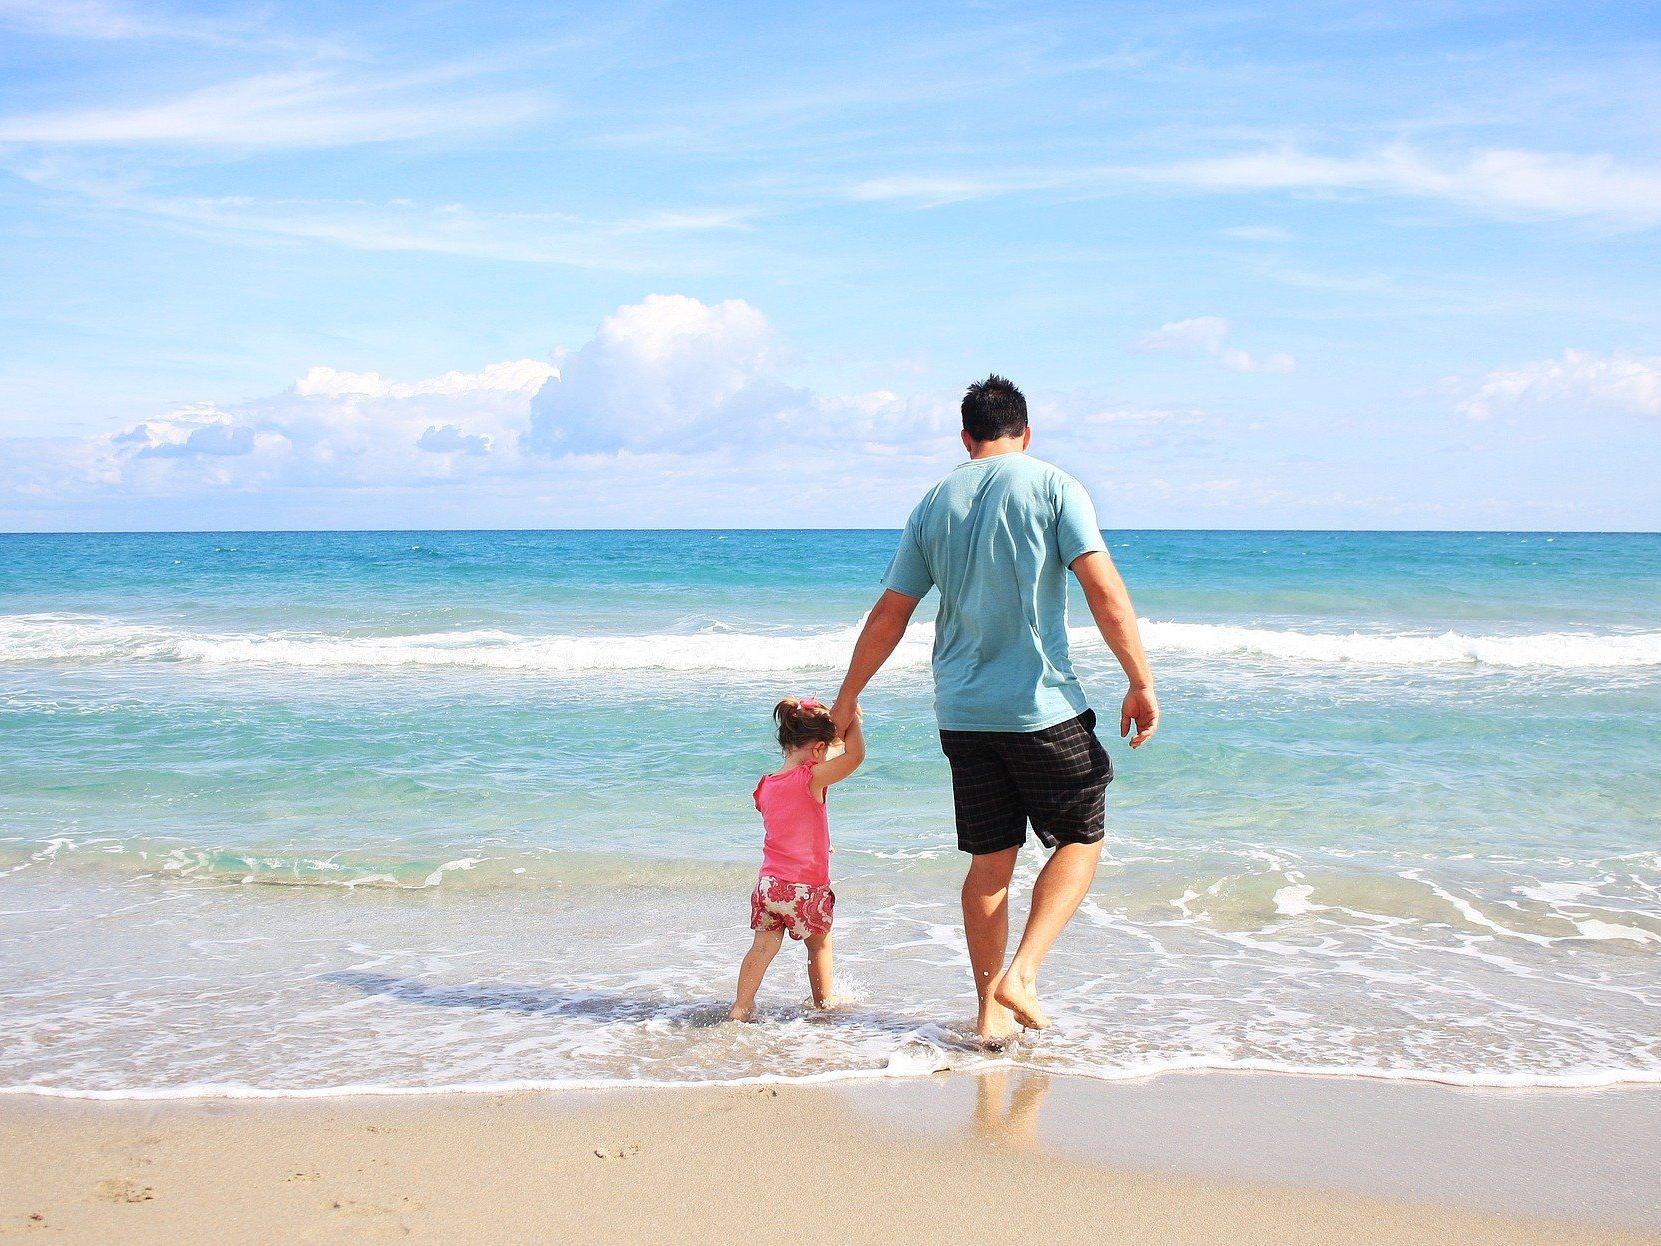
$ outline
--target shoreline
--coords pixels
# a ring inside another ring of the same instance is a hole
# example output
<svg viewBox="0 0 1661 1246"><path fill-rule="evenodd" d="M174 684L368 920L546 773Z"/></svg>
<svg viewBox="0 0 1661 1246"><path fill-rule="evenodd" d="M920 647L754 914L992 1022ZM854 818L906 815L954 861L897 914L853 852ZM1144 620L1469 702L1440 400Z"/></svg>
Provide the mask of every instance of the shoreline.
<svg viewBox="0 0 1661 1246"><path fill-rule="evenodd" d="M50 1229L66 1241L481 1240L719 1241L754 1232L785 1232L803 1241L929 1240L977 1232L1016 1205L1024 1231L1062 1240L1354 1242L1661 1243L1661 1092L1639 1089L1506 1091L1262 1074L1191 1073L1116 1084L1005 1067L985 1073L836 1083L338 1097L325 1100L71 1100L23 1094L0 1098L0 1148L10 1157L0 1176L0 1235Z"/></svg>
<svg viewBox="0 0 1661 1246"><path fill-rule="evenodd" d="M235 1084L213 1084L108 1090L26 1085L0 1086L0 1105L8 1098L97 1103L297 1102L360 1099L411 1100L499 1095L604 1093L625 1090L688 1092L703 1090L860 1085L913 1082L953 1076L973 1077L998 1072L1021 1072L1108 1086L1142 1086L1171 1077L1268 1077L1311 1081L1472 1091L1565 1093L1661 1086L1661 1068L1557 1074L1505 1073L1446 1073L1364 1068L1309 1068L1266 1061L1211 1062L1203 1059L1173 1060L1159 1067L1135 1067L1106 1073L1059 1067L1045 1068L1018 1061L1001 1061L993 1057L984 1065L896 1070L890 1067L705 1079L649 1079L635 1078L527 1079L428 1086L355 1084L332 1086L281 1088ZM978 1054L967 1048L953 1054Z"/></svg>

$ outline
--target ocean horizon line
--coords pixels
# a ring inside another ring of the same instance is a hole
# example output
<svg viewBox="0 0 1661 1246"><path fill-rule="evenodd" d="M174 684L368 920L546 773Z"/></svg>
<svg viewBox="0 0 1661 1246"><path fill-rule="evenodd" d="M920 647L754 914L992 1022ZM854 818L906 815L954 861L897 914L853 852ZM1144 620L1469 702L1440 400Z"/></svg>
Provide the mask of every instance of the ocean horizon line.
<svg viewBox="0 0 1661 1246"><path fill-rule="evenodd" d="M585 533L693 533L697 534L818 533L899 533L904 525L845 527L675 526L620 527L610 526L488 527L422 528L418 527L255 528L0 529L0 538L17 537L326 535L445 535ZM1661 529L1489 528L1396 528L1156 527L1104 527L1102 531L1130 534L1306 535L1461 536L1661 536Z"/></svg>

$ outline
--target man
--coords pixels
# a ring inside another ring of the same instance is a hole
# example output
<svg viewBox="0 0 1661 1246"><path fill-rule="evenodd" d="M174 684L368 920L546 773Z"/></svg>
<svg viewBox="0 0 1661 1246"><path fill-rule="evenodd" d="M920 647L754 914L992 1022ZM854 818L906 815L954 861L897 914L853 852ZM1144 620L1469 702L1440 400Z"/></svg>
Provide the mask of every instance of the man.
<svg viewBox="0 0 1661 1246"><path fill-rule="evenodd" d="M1078 483L1060 470L1025 454L1031 439L1024 396L1011 382L995 374L969 388L962 402L962 441L971 457L932 489L912 513L883 582L885 590L866 621L832 711L838 732L853 722L861 693L898 644L919 602L934 587L941 591L933 655L938 727L952 774L958 845L972 857L961 893L966 936L979 1002L977 1031L984 1042L1001 1045L1019 1025L1040 1030L1049 1024L1036 993L1040 965L1089 889L1099 861L1111 764L1094 731L1095 719L1070 664L1066 623L1067 569L1077 577L1098 628L1131 682L1121 708L1121 737L1136 729L1130 747L1141 747L1157 729L1158 708L1132 602L1107 552L1091 501ZM1028 822L1052 854L1034 884L1029 921L1007 970L1008 888Z"/></svg>

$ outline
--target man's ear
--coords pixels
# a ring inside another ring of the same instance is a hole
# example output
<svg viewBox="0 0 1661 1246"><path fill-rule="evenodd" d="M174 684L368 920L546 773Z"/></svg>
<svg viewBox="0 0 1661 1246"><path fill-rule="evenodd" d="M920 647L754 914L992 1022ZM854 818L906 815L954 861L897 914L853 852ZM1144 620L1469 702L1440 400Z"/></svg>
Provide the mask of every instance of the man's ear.
<svg viewBox="0 0 1661 1246"><path fill-rule="evenodd" d="M1023 451L1029 448L1032 438L1032 432L1030 424L1023 434Z"/></svg>
<svg viewBox="0 0 1661 1246"><path fill-rule="evenodd" d="M973 454L976 443L967 430L963 430L960 434L961 440L967 452Z"/></svg>

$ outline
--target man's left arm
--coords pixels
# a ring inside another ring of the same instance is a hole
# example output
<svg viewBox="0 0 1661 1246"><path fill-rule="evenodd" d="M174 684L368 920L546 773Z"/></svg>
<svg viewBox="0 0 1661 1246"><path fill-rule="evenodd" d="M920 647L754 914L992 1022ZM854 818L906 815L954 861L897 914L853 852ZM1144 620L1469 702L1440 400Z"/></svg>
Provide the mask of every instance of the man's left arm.
<svg viewBox="0 0 1661 1246"><path fill-rule="evenodd" d="M1159 713L1153 680L1140 634L1137 617L1128 590L1110 556L1105 550L1092 550L1076 557L1069 566L1079 582L1098 629L1129 679L1130 687L1122 703L1120 736L1129 735L1133 724L1137 732L1130 741L1131 748L1138 748L1157 731Z"/></svg>

